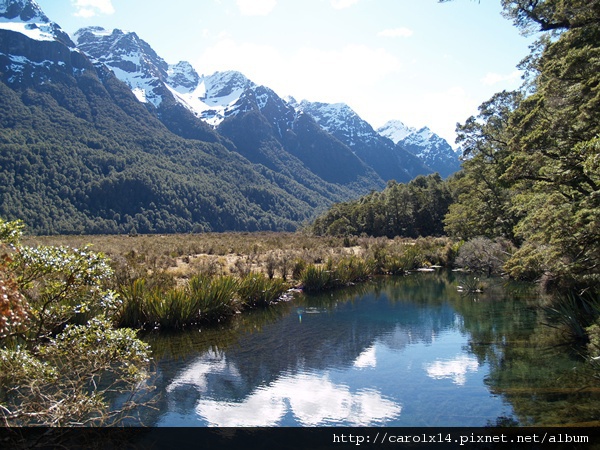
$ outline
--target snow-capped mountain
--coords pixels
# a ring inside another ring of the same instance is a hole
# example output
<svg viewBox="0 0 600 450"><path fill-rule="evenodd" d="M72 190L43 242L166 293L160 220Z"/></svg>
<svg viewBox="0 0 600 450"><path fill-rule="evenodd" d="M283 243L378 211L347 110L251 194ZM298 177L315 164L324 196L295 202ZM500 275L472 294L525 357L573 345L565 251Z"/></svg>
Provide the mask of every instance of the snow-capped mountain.
<svg viewBox="0 0 600 450"><path fill-rule="evenodd" d="M158 118L172 131L184 137L206 140L206 136L189 131L207 128L220 139L226 139L229 145L251 161L281 172L304 182L310 179L319 184L316 174L322 181L349 186L362 192L382 186L383 181L346 146L329 135L325 136L316 123L311 124L290 105L269 88L255 84L237 71L218 72L207 76L201 76L185 61L170 65L153 51L151 47L134 33L120 30L107 31L96 26L79 30L75 35L78 47L96 63L109 67L120 80L127 84L139 100L155 110Z"/></svg>
<svg viewBox="0 0 600 450"><path fill-rule="evenodd" d="M21 152L39 151L45 158L31 157L38 165L30 177L38 178L21 186L14 175L17 197L36 196L28 205L51 204L56 217L74 214L92 232L129 229L133 225L140 230L156 231L162 222L165 230L218 229L275 229L282 226L291 227L333 202L347 200L384 187L387 180L407 181L417 174L433 172L414 155L379 134L346 105L310 104L284 100L268 87L258 85L234 70L201 76L187 61L169 64L135 33L94 27L78 30L73 40L45 15L34 0L0 0L0 90L2 94L0 125L19 135L18 123L27 133ZM40 210L37 226L46 231L63 229L61 220L45 229L48 218L39 207L28 208L33 216ZM174 191L188 198L189 210L170 197ZM0 210L15 215L11 202L0 198ZM72 174L82 172L87 176L71 180ZM20 152L11 152L8 157L20 158ZM32 186L46 186L39 194ZM21 167L21 162L1 168ZM251 222L240 225L247 216Z"/></svg>
<svg viewBox="0 0 600 450"><path fill-rule="evenodd" d="M265 93L255 94L261 88L238 72L232 71L220 72L207 76L200 76L189 62L183 60L171 66L152 49L150 45L139 37L136 33L116 29L108 31L100 27L87 27L77 31L75 37L78 47L90 57L96 64L103 64L110 68L118 78L129 86L140 102L150 104L159 109L166 103L170 105L174 102L185 108L196 117L215 128L226 118L254 107L263 107L266 102ZM247 101L252 90L257 101L253 106ZM247 102L239 101L245 97Z"/></svg>
<svg viewBox="0 0 600 450"><path fill-rule="evenodd" d="M415 155L428 166L438 173L443 177L447 177L460 169L460 164L459 155L450 145L447 141L431 131L428 127L424 127L418 130L412 127L408 127L398 120L387 121L387 123L377 130L381 135L390 139L398 146L403 148Z"/></svg>
<svg viewBox="0 0 600 450"><path fill-rule="evenodd" d="M108 66L119 79L128 85L139 101L157 109L157 115L170 130L185 137L217 140L193 118L199 119L236 144L245 156L256 162L275 168L270 164L275 156L257 155L258 149L251 150L238 128L230 126L220 127L225 120L254 111L262 115L270 125L269 133L308 167L315 167L317 163L309 159L309 153L284 140L290 139L289 131L294 134L294 125L300 113L306 113L318 122L322 129L347 147L341 154L349 149L363 163L373 168L383 181L393 179L404 183L418 175L432 172L427 163L383 137L346 105L303 102L299 104L292 104L284 100L267 87L257 85L237 71L217 72L211 75L201 75L185 60L171 66L134 32L127 32L117 29L109 31L99 27L87 27L76 32L75 37L78 47L96 63ZM327 174L320 172L328 180L338 179ZM328 144L326 148L336 147Z"/></svg>
<svg viewBox="0 0 600 450"><path fill-rule="evenodd" d="M312 117L297 110L268 87L256 85L238 72L218 72L211 76L202 78L206 90L201 100L205 103L214 107L201 113L202 119L217 125L217 130L233 142L241 153L252 161L289 174L293 177L300 175L303 179L310 178L309 174L305 173L306 169L329 183L339 184L361 190L383 187L383 181L371 167L354 154L349 147L321 128Z"/></svg>
<svg viewBox="0 0 600 450"><path fill-rule="evenodd" d="M33 1L0 0L0 135L11 144L3 151L0 173L2 191L9 194L0 195L0 215L9 219L22 218L37 232L51 233L64 232L126 232L133 229L143 232L188 232L194 230L291 230L333 202L357 196L373 184L360 185L361 190L325 181L296 161L296 166L289 164L289 172L307 174L306 183L248 160L232 150L235 146L177 102L169 87L181 94L195 90L193 74L185 64L165 65L133 35L92 30L88 37L101 36L115 38L105 40L107 54L90 58L53 24ZM263 135L261 145L270 141L272 135ZM115 72L130 81L129 85L117 78ZM114 69L99 61L102 56ZM240 142L249 134L244 129ZM220 141L210 143L211 136Z"/></svg>
<svg viewBox="0 0 600 450"><path fill-rule="evenodd" d="M294 106L299 110L312 115L322 128L339 138L343 138L349 146L354 147L358 146L360 142L376 141L380 139L379 136L367 122L362 119L346 103L339 103L331 104L319 102L311 102L304 100Z"/></svg>
<svg viewBox="0 0 600 450"><path fill-rule="evenodd" d="M161 104L168 93L164 86L163 81L168 79L169 65L155 53L153 49L134 32L126 32L116 29L112 31L108 31L100 27L89 27L78 30L74 36L77 46L96 64L103 64L112 70L117 77L129 86L140 102L152 104L157 107Z"/></svg>
<svg viewBox="0 0 600 450"><path fill-rule="evenodd" d="M415 128L406 126L404 123L399 120L391 120L381 127L377 129L378 133L385 137L389 138L391 140L396 144L401 141L409 135L415 132L416 130Z"/></svg>
<svg viewBox="0 0 600 450"><path fill-rule="evenodd" d="M57 40L67 44L70 48L75 46L67 34L55 23L51 22L34 0L0 0L0 29L20 33L34 40L41 41L53 41Z"/></svg>
<svg viewBox="0 0 600 450"><path fill-rule="evenodd" d="M0 0L0 79L9 85L27 87L44 82L68 73L72 75L81 73L91 66L90 62L79 51L68 35L59 26L48 18L34 0Z"/></svg>
<svg viewBox="0 0 600 450"><path fill-rule="evenodd" d="M150 45L133 32L116 29L109 31L101 27L86 27L77 31L74 36L78 48L88 56L96 66L104 66L109 68L115 76L129 87L138 100L152 110L171 131L183 137L227 144L211 127L197 119L198 115L208 108L198 100L194 101L194 94L199 86L200 78L191 65L185 60L171 66L152 49Z"/></svg>
<svg viewBox="0 0 600 450"><path fill-rule="evenodd" d="M332 104L316 102L309 102L305 100L294 104L296 109L312 116L322 128L350 147L355 154L372 167L385 180L395 180L399 182L407 182L418 175L434 172L428 167L414 155L395 145L392 141L376 132L371 125L364 120L353 110L347 105L343 103Z"/></svg>

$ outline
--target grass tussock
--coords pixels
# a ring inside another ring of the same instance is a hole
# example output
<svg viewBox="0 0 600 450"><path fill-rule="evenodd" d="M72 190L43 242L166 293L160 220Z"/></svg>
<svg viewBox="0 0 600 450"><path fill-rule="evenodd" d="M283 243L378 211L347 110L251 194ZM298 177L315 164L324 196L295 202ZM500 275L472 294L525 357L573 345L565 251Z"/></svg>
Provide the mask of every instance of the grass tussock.
<svg viewBox="0 0 600 450"><path fill-rule="evenodd" d="M567 340L582 344L587 344L590 340L590 329L600 316L600 299L596 294L587 292L582 294L572 293L555 298L551 305L544 307L547 319L546 325L560 330L566 333Z"/></svg>
<svg viewBox="0 0 600 450"><path fill-rule="evenodd" d="M211 277L199 275L191 278L184 286L179 286L163 291L157 288L148 288L146 279L138 279L133 281L130 286L122 286L119 292L123 301L117 320L118 325L126 327L147 328L176 329L195 324L221 321L241 310L241 302L237 294L239 284L238 280L230 276Z"/></svg>

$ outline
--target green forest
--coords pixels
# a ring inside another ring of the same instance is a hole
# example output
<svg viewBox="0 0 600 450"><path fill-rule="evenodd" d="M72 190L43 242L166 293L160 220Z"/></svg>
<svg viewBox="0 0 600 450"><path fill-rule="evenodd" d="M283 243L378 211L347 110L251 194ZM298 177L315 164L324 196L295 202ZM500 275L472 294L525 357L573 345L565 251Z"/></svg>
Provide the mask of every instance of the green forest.
<svg viewBox="0 0 600 450"><path fill-rule="evenodd" d="M14 89L0 82L0 217L11 220L23 220L32 234L162 233L220 231L293 230L332 202L367 191L366 186L348 187L326 182L314 176L315 180L304 180L250 161L235 150L233 144L212 131L215 143L182 138L172 133L133 96L129 89L112 75L89 69L77 77L55 75L41 86L24 84Z"/></svg>
<svg viewBox="0 0 600 450"><path fill-rule="evenodd" d="M522 88L514 92L499 92L480 106L478 115L459 125L457 143L464 149L462 170L446 181L434 176L420 177L404 186L391 182L383 192L374 192L357 200L336 205L314 222L314 232L321 234L366 234L380 236L446 235L464 241L479 237L510 240L517 249L510 257L504 269L510 276L521 279L538 280L567 289L598 290L600 283L600 0L549 0L543 1L503 0L504 13L523 34L537 33L538 37L529 54L519 65L525 74Z"/></svg>

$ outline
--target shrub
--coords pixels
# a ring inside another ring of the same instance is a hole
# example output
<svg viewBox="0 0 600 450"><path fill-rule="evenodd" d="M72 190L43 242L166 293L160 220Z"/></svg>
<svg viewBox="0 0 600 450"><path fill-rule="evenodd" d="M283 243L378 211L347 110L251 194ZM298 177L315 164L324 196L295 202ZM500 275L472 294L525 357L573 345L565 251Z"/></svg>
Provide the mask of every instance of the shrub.
<svg viewBox="0 0 600 450"><path fill-rule="evenodd" d="M308 292L317 292L330 289L334 286L332 272L323 267L311 264L305 268L300 277L303 285L303 289Z"/></svg>
<svg viewBox="0 0 600 450"><path fill-rule="evenodd" d="M220 321L234 314L239 311L241 306L238 297L236 296L239 285L238 280L231 276L205 277L207 276L193 276L188 283L187 292L194 307L197 311L199 320L204 321Z"/></svg>
<svg viewBox="0 0 600 450"><path fill-rule="evenodd" d="M501 274L505 264L514 252L514 248L509 241L502 239L491 240L484 237L477 237L467 242L461 246L455 262L457 266L462 267L474 272L484 273L489 276L493 274Z"/></svg>
<svg viewBox="0 0 600 450"><path fill-rule="evenodd" d="M112 321L119 309L117 298L105 285L112 272L105 256L87 249L79 250L62 247L41 246L37 248L21 246L19 224L0 220L0 284L7 301L0 304L0 391L0 422L5 426L44 425L49 426L98 425L115 425L125 412L137 406L132 402L126 402L115 410L109 410L107 395L131 395L140 388L140 382L147 378L149 347L137 338L134 331L127 329L114 329ZM19 307L23 307L27 314L16 314ZM14 319L20 320L17 327Z"/></svg>
<svg viewBox="0 0 600 450"><path fill-rule="evenodd" d="M582 343L587 343L594 334L594 323L600 316L600 297L596 294L588 292L581 294L571 293L556 297L551 305L543 308L546 314L548 320L546 324L551 327L560 329L567 333L567 338L573 342Z"/></svg>

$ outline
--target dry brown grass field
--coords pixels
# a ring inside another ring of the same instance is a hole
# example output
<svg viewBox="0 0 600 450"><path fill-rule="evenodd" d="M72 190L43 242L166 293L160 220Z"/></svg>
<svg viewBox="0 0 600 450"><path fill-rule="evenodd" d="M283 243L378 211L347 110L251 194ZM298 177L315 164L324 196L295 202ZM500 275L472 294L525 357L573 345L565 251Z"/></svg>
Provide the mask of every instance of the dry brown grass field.
<svg viewBox="0 0 600 450"><path fill-rule="evenodd" d="M242 274L249 271L266 273L273 271L273 275L282 276L282 271L291 270L291 263L299 259L307 262L318 263L339 256L353 254L361 255L368 246L368 238L355 239L350 242L341 238L319 237L301 233L291 233L259 232L255 233L232 232L226 233L181 234L163 235L78 235L32 236L25 237L24 244L34 246L41 245L64 246L79 248L90 245L92 250L106 254L114 262L125 261L130 265L144 266L150 271L165 271L176 278L187 278L191 273L204 272L211 274Z"/></svg>
<svg viewBox="0 0 600 450"><path fill-rule="evenodd" d="M394 239L363 237L344 238L316 236L300 232L293 233L277 232L230 232L218 233L155 235L82 235L26 236L23 243L30 246L47 245L80 248L90 245L92 250L106 254L117 267L136 266L151 272L165 272L177 279L183 279L200 272L212 275L244 274L250 272L261 272L286 279L292 275L293 265L299 261L309 264L318 264L352 255L364 258L383 252L390 254L398 253L402 249L420 242L437 249L435 254L448 249L449 241L444 238L416 240L398 238ZM435 256L424 261L425 265L443 263L444 255Z"/></svg>

